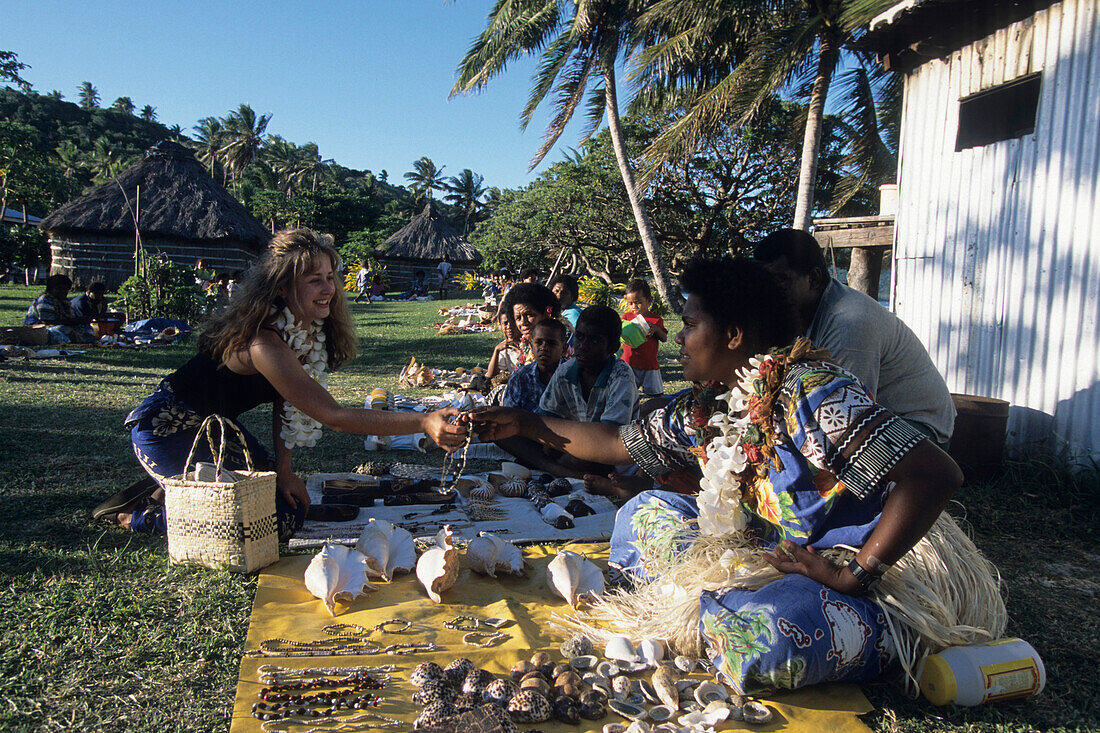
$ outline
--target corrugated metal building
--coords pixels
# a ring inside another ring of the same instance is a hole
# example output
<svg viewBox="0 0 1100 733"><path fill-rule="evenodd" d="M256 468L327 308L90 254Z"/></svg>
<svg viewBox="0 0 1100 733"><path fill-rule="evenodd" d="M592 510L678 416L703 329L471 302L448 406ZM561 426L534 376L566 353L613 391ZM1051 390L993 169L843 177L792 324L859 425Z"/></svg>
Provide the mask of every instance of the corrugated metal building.
<svg viewBox="0 0 1100 733"><path fill-rule="evenodd" d="M896 221L893 303L897 313L924 342L952 391L1002 399L1011 402L1008 441L1011 446L1037 446L1063 456L1100 458L1100 333L1097 328L1100 289L1100 0L1008 1L907 0L875 19L866 40L888 67L906 74L899 166L899 206Z"/></svg>

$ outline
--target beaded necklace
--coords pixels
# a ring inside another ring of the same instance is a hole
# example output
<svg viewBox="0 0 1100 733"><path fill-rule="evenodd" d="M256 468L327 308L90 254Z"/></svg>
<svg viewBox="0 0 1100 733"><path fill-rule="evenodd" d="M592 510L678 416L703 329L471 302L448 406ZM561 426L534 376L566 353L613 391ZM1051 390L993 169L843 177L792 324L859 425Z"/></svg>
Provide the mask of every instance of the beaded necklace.
<svg viewBox="0 0 1100 733"><path fill-rule="evenodd" d="M322 320L313 320L306 329L302 327L288 306L276 316L275 324L283 339L297 356L306 374L327 388L327 354ZM322 425L288 402L284 402L282 424L280 435L288 449L298 446L314 447L321 436Z"/></svg>

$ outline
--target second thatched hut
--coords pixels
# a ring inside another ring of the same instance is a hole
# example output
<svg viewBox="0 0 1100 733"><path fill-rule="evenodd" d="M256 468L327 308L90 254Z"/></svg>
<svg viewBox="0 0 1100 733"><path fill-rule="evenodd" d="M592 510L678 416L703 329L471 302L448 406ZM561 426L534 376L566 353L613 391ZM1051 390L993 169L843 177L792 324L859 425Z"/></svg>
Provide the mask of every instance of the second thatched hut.
<svg viewBox="0 0 1100 733"><path fill-rule="evenodd" d="M38 225L48 234L51 252L51 274L67 274L78 287L99 279L113 289L134 273L135 217L139 223L142 243L147 253L160 252L178 264L193 265L201 258L207 268L219 273L247 269L269 241L270 233L222 186L212 178L189 150L173 142L161 142L149 149L143 159L114 178L56 209Z"/></svg>
<svg viewBox="0 0 1100 733"><path fill-rule="evenodd" d="M451 277L452 283L465 272L474 272L483 259L482 255L444 219L435 211L430 199L420 214L375 249L375 254L379 262L385 265L389 278L391 288L406 289L411 286L416 271L421 270L425 271L429 285L434 288L438 282L437 267L446 255L452 264Z"/></svg>

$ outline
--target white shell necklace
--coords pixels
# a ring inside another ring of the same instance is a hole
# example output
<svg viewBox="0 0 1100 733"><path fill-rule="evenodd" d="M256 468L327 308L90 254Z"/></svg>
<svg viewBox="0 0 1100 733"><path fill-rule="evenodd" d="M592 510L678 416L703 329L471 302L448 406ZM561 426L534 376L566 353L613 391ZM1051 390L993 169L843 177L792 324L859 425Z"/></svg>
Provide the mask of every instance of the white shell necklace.
<svg viewBox="0 0 1100 733"><path fill-rule="evenodd" d="M297 356L305 372L322 386L327 388L327 354L322 320L313 320L308 329L302 327L289 307L285 307L275 320L275 325L279 330L283 339ZM315 446L322 433L322 424L302 412L288 401L284 401L282 423L280 436L289 450L297 446Z"/></svg>

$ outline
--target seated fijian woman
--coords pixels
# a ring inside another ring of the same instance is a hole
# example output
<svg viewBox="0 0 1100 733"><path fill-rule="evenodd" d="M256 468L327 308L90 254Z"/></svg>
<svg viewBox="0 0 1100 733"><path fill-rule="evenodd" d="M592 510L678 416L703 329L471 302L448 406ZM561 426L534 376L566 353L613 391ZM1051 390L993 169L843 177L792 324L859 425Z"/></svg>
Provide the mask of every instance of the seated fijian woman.
<svg viewBox="0 0 1100 733"><path fill-rule="evenodd" d="M342 289L335 282L340 260L330 238L302 228L278 232L244 281L237 297L206 325L199 340L197 355L169 376L126 419L137 458L152 480L138 483L98 506L96 516L112 515L134 531L166 532L161 480L181 474L200 425L211 414L228 419L240 428L255 466L277 472L276 506L280 537L286 540L302 523L310 503L304 482L290 468L294 447L315 445L323 426L340 432L381 435L423 432L447 449L462 443L466 429L448 422L457 413L451 409L422 414L342 407L326 390L327 372L355 357L357 341ZM263 404L273 404L274 457L236 420L241 414ZM230 434L225 468L245 468L242 447ZM212 461L205 439L197 448L195 461Z"/></svg>
<svg viewBox="0 0 1100 733"><path fill-rule="evenodd" d="M963 478L954 462L916 430L875 403L856 379L796 335L794 312L782 291L760 264L739 258L693 262L680 278L686 296L682 331L675 337L685 378L696 384L638 422L620 427L574 422L494 407L473 415L483 441L520 434L586 460L610 464L634 462L657 480L692 471L700 478L697 494L650 490L635 497L620 509L611 541L610 566L622 573L627 591L608 595L567 622L600 640L617 633L668 640L673 651L706 660L722 680L742 692L799 687L823 681L872 679L898 661L911 674L921 656L944 646L998 638L1006 620L993 569L943 510Z"/></svg>

